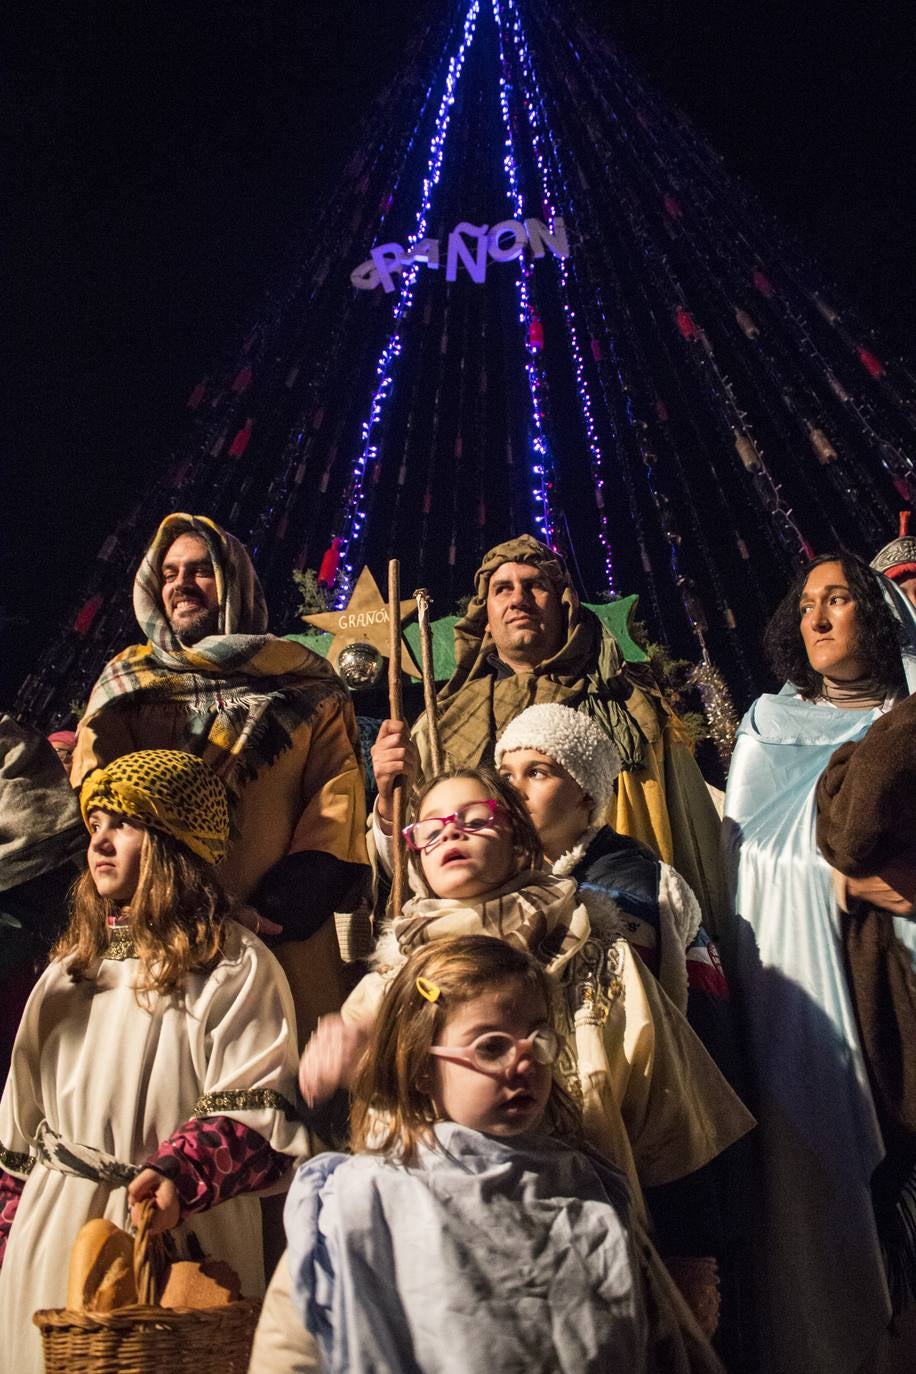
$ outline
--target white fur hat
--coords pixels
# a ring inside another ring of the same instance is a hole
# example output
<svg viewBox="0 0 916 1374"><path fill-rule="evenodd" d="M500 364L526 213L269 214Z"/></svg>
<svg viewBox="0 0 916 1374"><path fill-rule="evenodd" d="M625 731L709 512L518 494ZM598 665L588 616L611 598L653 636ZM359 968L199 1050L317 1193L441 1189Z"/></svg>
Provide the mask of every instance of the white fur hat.
<svg viewBox="0 0 916 1374"><path fill-rule="evenodd" d="M613 784L622 766L616 747L598 723L583 712L555 703L532 705L514 718L505 729L496 744L495 761L498 768L504 754L523 749L539 751L562 766L594 802L590 823L602 823L613 795Z"/></svg>

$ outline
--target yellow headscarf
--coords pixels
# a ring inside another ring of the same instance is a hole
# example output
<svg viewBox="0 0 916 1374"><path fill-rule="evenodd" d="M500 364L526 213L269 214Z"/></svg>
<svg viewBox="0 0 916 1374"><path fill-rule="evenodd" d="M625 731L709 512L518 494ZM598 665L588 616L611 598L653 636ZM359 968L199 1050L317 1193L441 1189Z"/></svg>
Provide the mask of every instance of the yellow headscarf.
<svg viewBox="0 0 916 1374"><path fill-rule="evenodd" d="M226 790L212 769L196 756L173 750L145 750L122 756L103 768L97 768L87 776L80 793L80 808L86 825L91 811L99 810L134 821L172 836L199 857L215 866L226 856L229 834L229 813Z"/></svg>

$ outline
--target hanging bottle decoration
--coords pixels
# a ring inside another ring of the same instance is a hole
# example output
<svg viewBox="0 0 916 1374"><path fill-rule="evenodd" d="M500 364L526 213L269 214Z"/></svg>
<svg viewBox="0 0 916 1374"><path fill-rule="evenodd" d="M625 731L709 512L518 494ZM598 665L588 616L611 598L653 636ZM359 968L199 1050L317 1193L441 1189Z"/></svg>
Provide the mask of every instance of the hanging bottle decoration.
<svg viewBox="0 0 916 1374"><path fill-rule="evenodd" d="M101 595L96 594L87 599L76 615L73 626L74 631L83 638L89 633L103 603Z"/></svg>
<svg viewBox="0 0 916 1374"><path fill-rule="evenodd" d="M825 466L838 461L838 453L822 430L817 427L810 427L809 432L809 438L813 449L819 463Z"/></svg>
<svg viewBox="0 0 916 1374"><path fill-rule="evenodd" d="M337 576L339 565L341 545L342 541L339 537L335 537L322 557L317 580L319 585L330 589L334 586Z"/></svg>
<svg viewBox="0 0 916 1374"><path fill-rule="evenodd" d="M251 366L246 364L239 370L234 379L231 386L231 390L234 394L241 395L247 390L251 383L253 375Z"/></svg>
<svg viewBox="0 0 916 1374"><path fill-rule="evenodd" d="M751 473L756 473L762 470L762 461L755 445L749 436L744 433L737 433L735 437L735 447L746 470Z"/></svg>
<svg viewBox="0 0 916 1374"><path fill-rule="evenodd" d="M759 336L759 329L756 323L750 314L739 307L735 312L736 321L743 332L748 339L753 340Z"/></svg>
<svg viewBox="0 0 916 1374"><path fill-rule="evenodd" d="M678 330L686 341L693 342L699 337L700 331L692 316L683 306L678 306L675 312L675 319Z"/></svg>
<svg viewBox="0 0 916 1374"><path fill-rule="evenodd" d="M537 315L532 315L528 330L528 346L531 351L539 352L543 349L545 340L543 324Z"/></svg>
<svg viewBox="0 0 916 1374"><path fill-rule="evenodd" d="M238 458L243 456L246 451L250 441L253 427L255 422L253 418L249 417L235 435L228 451L229 457Z"/></svg>
<svg viewBox="0 0 916 1374"><path fill-rule="evenodd" d="M857 355L862 365L869 374L875 379L879 379L884 376L886 370L882 362L868 349L861 345L856 348Z"/></svg>
<svg viewBox="0 0 916 1374"><path fill-rule="evenodd" d="M220 456L226 443L228 435L227 430L223 429L217 436L208 451L210 456L215 458Z"/></svg>
<svg viewBox="0 0 916 1374"><path fill-rule="evenodd" d="M775 296L775 289L772 283L769 279L759 268L755 268L752 274L752 281L755 288L765 298L770 299Z"/></svg>
<svg viewBox="0 0 916 1374"><path fill-rule="evenodd" d="M194 387L189 396L186 405L188 409L195 411L199 408L205 396L207 387L207 380L205 377Z"/></svg>
<svg viewBox="0 0 916 1374"><path fill-rule="evenodd" d="M842 384L832 371L828 370L826 374L826 381L832 392L841 403L845 404L849 402L850 398L849 394Z"/></svg>
<svg viewBox="0 0 916 1374"><path fill-rule="evenodd" d="M816 292L812 297L813 302L817 310L827 322L832 325L838 324L839 316L836 310L819 295Z"/></svg>

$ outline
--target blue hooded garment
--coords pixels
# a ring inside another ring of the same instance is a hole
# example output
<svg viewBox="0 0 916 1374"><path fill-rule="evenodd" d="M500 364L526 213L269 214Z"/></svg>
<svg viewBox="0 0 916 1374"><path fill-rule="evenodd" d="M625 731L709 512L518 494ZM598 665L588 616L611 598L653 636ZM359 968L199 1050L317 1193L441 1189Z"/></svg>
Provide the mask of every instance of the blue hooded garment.
<svg viewBox="0 0 916 1374"><path fill-rule="evenodd" d="M764 1368L784 1374L853 1374L873 1350L890 1318L890 1304L870 1195L871 1175L884 1153L846 978L831 871L815 846L815 786L832 753L844 743L861 738L883 710L846 710L801 699L789 684L778 694L758 697L741 723L728 781L724 828L725 860L731 895L731 914L722 942L729 977L740 1006L756 1097L749 1104L759 1119L765 1191L761 1259L765 1281L761 1315L766 1327ZM885 595L906 630L902 661L909 692L916 690L916 609L888 582ZM916 923L895 921L895 927L914 951Z"/></svg>

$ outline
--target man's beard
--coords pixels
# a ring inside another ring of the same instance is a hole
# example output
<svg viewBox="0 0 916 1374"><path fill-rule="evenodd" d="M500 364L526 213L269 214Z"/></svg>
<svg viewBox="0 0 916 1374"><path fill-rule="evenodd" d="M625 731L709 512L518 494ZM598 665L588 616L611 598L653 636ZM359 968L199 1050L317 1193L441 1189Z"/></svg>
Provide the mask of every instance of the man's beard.
<svg viewBox="0 0 916 1374"><path fill-rule="evenodd" d="M220 607L203 607L191 617L170 618L169 623L173 631L183 645L192 646L207 637L218 632Z"/></svg>

